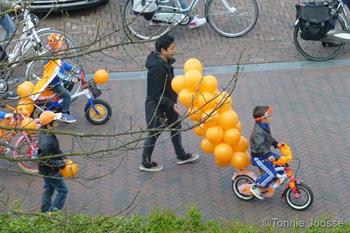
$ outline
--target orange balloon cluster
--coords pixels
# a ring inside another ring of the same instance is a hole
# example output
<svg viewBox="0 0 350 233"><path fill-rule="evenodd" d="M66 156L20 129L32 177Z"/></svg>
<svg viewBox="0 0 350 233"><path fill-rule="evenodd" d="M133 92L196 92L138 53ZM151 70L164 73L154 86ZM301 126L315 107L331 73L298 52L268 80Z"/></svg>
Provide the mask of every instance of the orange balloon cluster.
<svg viewBox="0 0 350 233"><path fill-rule="evenodd" d="M28 81L24 81L24 82L17 86L17 94L18 94L20 98L18 103L16 107L16 110L22 113L23 113L24 116L28 117L31 115L34 110L34 102L31 98L31 96L33 93L34 88L34 84Z"/></svg>
<svg viewBox="0 0 350 233"><path fill-rule="evenodd" d="M201 142L201 148L204 152L209 154L213 153L215 158L215 163L219 166L226 166L230 164L236 169L241 170L250 165L250 154L247 152L248 148L248 142L246 138L241 135L242 127L237 114L233 109L233 102L232 98L228 93L218 90L218 81L214 76L210 75L203 76L203 68L201 63L198 59L192 58L185 62L184 67L184 75L176 76L172 81L171 85L173 89L179 96L179 102L188 108L187 113L187 117L200 125L194 128L195 134L204 138Z"/></svg>

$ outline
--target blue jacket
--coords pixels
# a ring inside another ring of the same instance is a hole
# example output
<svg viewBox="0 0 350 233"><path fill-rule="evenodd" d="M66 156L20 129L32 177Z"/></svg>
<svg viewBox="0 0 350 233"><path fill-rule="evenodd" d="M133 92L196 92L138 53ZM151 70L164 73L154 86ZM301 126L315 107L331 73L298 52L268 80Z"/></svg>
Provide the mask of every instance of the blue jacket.
<svg viewBox="0 0 350 233"><path fill-rule="evenodd" d="M55 78L50 82L49 86L52 87L58 85L60 83L61 79L66 81L70 81L68 80L67 79L67 74L66 76L65 71L73 71L74 66L71 64L63 60L61 61L61 65L59 71L59 72Z"/></svg>
<svg viewBox="0 0 350 233"><path fill-rule="evenodd" d="M6 114L5 112L1 111L0 112L0 119L4 119Z"/></svg>

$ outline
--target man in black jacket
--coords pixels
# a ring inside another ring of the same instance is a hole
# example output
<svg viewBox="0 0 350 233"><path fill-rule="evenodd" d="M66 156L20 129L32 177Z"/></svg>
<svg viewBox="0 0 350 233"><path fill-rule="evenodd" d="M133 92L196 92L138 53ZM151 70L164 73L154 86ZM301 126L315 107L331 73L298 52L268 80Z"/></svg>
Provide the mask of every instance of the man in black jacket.
<svg viewBox="0 0 350 233"><path fill-rule="evenodd" d="M55 134L48 132L40 132L39 137L39 146L38 153L39 161L38 166L40 175L43 175L44 183L44 191L42 195L41 210L43 212L53 211L57 211L62 209L66 199L68 191L62 176L58 170L65 167L65 160L63 156L54 156L55 155L63 154L60 149L58 140ZM58 120L61 116L61 114L56 114L50 111L44 111L40 116L39 121L41 125L41 128L50 130L56 128L57 125L55 120ZM57 191L56 198L52 204L51 200L55 190ZM39 159L42 157L47 157L49 156L53 156L55 157L47 158Z"/></svg>
<svg viewBox="0 0 350 233"><path fill-rule="evenodd" d="M164 168L151 160L152 153L157 139L161 133L161 128L169 127L171 130L171 136L173 145L178 159L177 164L183 164L194 161L199 158L199 154L194 154L186 153L182 145L180 132L182 123L177 120L180 113L177 103L177 94L171 89L171 82L174 76L174 71L172 65L175 61L174 57L175 47L174 38L168 35L165 35L157 40L155 44L156 52L151 52L147 58L146 67L148 69L147 78L147 94L145 106L147 127L150 131L148 136L144 143L144 147L142 155L142 162L139 168L142 171L149 171L151 172L160 171Z"/></svg>

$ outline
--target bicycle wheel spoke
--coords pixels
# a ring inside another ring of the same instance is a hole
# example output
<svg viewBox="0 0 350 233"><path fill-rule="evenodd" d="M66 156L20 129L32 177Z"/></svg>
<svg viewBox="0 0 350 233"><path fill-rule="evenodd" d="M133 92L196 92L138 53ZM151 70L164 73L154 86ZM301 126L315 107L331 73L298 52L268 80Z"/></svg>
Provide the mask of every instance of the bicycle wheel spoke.
<svg viewBox="0 0 350 233"><path fill-rule="evenodd" d="M123 13L123 17L124 23L126 27L131 33L133 35L140 39L147 40L156 39L172 30L179 22L175 22L174 16L176 12L171 12L167 20L174 23L167 23L159 21L154 21L154 16L150 15L146 18L142 15L137 15L133 12L131 2L130 0L125 3ZM156 13L162 12L163 13L162 9L158 9Z"/></svg>
<svg viewBox="0 0 350 233"><path fill-rule="evenodd" d="M255 25L258 17L258 9L255 0L226 0L229 9L232 9L232 12L229 11L222 1L218 0L217 1L209 0L206 6L206 12L208 19L209 23L215 31L224 36L231 37L238 37L244 35L250 31Z"/></svg>

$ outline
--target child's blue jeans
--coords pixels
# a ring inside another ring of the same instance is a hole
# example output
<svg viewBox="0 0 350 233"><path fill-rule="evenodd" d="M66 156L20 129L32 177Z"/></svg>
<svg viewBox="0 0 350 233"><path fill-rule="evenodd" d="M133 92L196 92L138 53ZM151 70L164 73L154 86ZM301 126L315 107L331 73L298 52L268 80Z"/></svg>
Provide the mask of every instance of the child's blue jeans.
<svg viewBox="0 0 350 233"><path fill-rule="evenodd" d="M51 177L44 177L44 191L42 195L41 211L44 212L56 210L60 210L62 209L66 199L68 193L68 189L62 177L58 172L55 176ZM52 204L52 197L54 193L55 189L57 193L55 200Z"/></svg>

